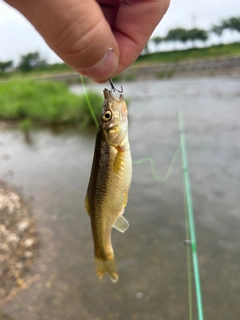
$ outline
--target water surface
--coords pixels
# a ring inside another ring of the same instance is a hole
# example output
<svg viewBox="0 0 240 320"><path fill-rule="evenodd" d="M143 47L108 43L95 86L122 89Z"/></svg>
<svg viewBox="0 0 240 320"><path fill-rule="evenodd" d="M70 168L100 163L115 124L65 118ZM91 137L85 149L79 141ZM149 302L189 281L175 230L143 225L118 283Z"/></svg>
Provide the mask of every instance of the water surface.
<svg viewBox="0 0 240 320"><path fill-rule="evenodd" d="M0 129L0 179L19 189L36 217L41 244L40 255L28 277L40 274L40 279L18 294L1 308L9 318L17 320L72 319L91 320L102 319L153 320L188 319L188 300L187 271L185 239L184 196L180 154L176 161L172 174L166 182L160 183L153 178L148 163L133 166L133 179L125 215L131 226L124 235L113 229L113 243L119 270L119 283L113 284L107 275L100 281L96 278L89 218L84 209L84 200L90 172L95 139L95 132L79 132L68 130L57 134L47 129L32 132L32 144L26 144L20 132L12 129ZM220 78L180 79L123 83L124 95L130 99L129 118L129 136L133 159L138 160L144 157L153 157L159 175L165 175L173 155L179 144L178 110L184 110L190 175L192 187L205 319L239 320L240 264L239 252L240 236L240 125L240 78ZM101 92L104 86L92 84L92 88ZM81 87L72 87L73 92L81 92ZM194 302L194 314L196 319L196 311Z"/></svg>

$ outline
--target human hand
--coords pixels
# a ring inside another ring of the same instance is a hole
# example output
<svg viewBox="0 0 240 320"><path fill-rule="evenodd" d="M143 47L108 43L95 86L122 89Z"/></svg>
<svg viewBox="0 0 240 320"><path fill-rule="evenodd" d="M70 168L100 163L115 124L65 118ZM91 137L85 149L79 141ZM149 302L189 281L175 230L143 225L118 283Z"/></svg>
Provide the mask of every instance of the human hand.
<svg viewBox="0 0 240 320"><path fill-rule="evenodd" d="M97 82L105 82L109 78L113 78L132 64L140 54L148 41L155 28L167 10L170 0L61 0L6 0L6 2L22 13L33 25L36 29L43 37L52 50L56 52L61 59L78 72L88 76Z"/></svg>

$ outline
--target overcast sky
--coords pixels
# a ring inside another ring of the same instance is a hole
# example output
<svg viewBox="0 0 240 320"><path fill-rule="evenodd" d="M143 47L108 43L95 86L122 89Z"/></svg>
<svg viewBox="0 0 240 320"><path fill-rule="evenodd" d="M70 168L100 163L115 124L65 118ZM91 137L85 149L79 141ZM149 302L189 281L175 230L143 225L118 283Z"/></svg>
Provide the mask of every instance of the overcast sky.
<svg viewBox="0 0 240 320"><path fill-rule="evenodd" d="M153 35L157 35L164 36L170 28L183 27L189 28L193 27L210 28L211 24L216 24L222 19L240 15L240 0L172 0L170 7L167 13L160 24L156 29ZM40 51L41 55L51 63L60 61L60 59L50 50L41 37L24 17L1 0L0 1L0 61L11 60L18 61L20 56L29 52ZM228 35L228 33L225 38L228 40L233 36L231 40L239 39L238 35Z"/></svg>

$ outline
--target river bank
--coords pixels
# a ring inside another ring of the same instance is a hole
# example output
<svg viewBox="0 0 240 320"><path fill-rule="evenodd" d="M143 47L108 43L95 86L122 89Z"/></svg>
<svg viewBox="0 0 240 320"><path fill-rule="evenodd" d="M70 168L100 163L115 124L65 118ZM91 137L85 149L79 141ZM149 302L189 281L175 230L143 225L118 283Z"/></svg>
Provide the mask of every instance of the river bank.
<svg viewBox="0 0 240 320"><path fill-rule="evenodd" d="M204 59L197 59L185 61L179 61L167 63L148 63L134 64L117 77L116 76L115 81L129 81L149 79L150 80L165 78L171 78L175 77L179 78L184 77L228 76L240 76L240 56L234 56L232 57L228 57ZM34 80L48 80L64 82L68 84L80 83L80 79L79 74L73 71L68 72L51 73L30 77ZM87 78L85 78L86 82L92 82Z"/></svg>
<svg viewBox="0 0 240 320"><path fill-rule="evenodd" d="M151 79L175 77L182 77L215 76L219 76L223 75L232 76L240 76L240 56L236 56L229 58L221 58L201 59L168 63L157 64L149 65L143 65L130 68L125 71L125 75L128 76L130 75L137 79L144 79L149 78Z"/></svg>
<svg viewBox="0 0 240 320"><path fill-rule="evenodd" d="M83 94L79 96L70 91L67 84L54 81L39 81L27 80L23 81L17 80L9 82L0 85L0 120L11 123L12 122L18 122L18 123L23 132L28 132L32 125L51 126L63 125L73 127L73 126L82 128L93 125L95 124L91 114L89 111L88 102ZM99 95L94 92L88 92L88 98L90 103L93 107L93 110L97 117L99 117L101 113L102 95Z"/></svg>

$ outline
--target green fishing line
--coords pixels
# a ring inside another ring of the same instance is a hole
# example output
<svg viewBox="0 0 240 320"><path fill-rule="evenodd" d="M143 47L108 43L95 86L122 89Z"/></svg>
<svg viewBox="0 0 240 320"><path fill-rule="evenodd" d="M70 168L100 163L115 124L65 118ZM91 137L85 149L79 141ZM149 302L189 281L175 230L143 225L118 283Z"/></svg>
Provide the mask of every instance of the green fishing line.
<svg viewBox="0 0 240 320"><path fill-rule="evenodd" d="M186 197L188 215L189 227L190 230L192 255L193 265L195 284L197 302L198 316L199 320L204 320L203 311L201 291L200 278L198 262L197 247L196 241L196 237L194 221L194 216L192 200L190 180L189 176L187 156L186 145L185 141L183 116L182 112L179 112L179 118L180 138L182 154L183 172Z"/></svg>
<svg viewBox="0 0 240 320"><path fill-rule="evenodd" d="M164 177L160 177L156 172L153 159L149 157L148 158L144 158L136 161L137 160L132 160L132 163L135 164L141 164L145 162L150 162L152 174L155 179L160 182L163 182L167 180L171 174L174 163L177 157L178 153L180 149L180 145L179 145L174 154L172 159L168 170L165 176Z"/></svg>
<svg viewBox="0 0 240 320"><path fill-rule="evenodd" d="M191 320L193 319L192 302L192 269L191 252L191 248L188 242L190 238L189 224L188 217L187 201L185 189L184 191L184 202L185 220L186 239L186 243L187 261L187 270L188 288L188 295L189 313L189 320Z"/></svg>
<svg viewBox="0 0 240 320"><path fill-rule="evenodd" d="M81 82L83 89L85 98L89 109L95 123L97 128L98 128L98 121L96 117L93 109L91 105L91 103L88 96L85 85L83 76L81 74L80 76Z"/></svg>

